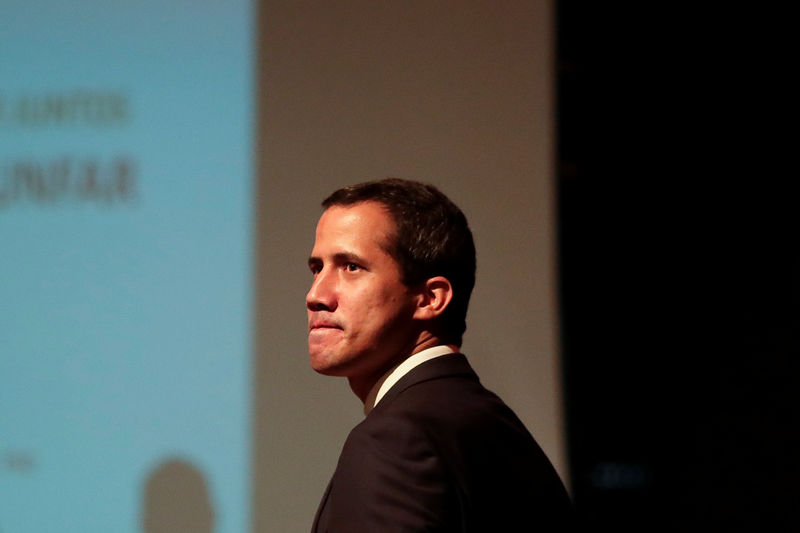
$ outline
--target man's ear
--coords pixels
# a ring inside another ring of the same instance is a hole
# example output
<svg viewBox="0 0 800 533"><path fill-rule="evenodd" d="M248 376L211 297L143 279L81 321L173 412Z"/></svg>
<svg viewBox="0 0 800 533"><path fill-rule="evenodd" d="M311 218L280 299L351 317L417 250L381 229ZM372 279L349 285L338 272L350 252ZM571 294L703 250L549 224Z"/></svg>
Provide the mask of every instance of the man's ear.
<svg viewBox="0 0 800 533"><path fill-rule="evenodd" d="M450 303L453 297L453 291L452 286L447 278L441 276L437 276L428 279L423 282L420 289L418 303L413 318L420 320L428 320L433 319L441 315Z"/></svg>

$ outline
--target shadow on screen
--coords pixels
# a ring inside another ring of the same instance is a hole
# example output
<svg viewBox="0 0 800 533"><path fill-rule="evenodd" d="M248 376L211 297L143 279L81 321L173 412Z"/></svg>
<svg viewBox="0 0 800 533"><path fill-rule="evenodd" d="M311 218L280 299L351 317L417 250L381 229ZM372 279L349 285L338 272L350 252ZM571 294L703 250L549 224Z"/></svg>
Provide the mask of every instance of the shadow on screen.
<svg viewBox="0 0 800 533"><path fill-rule="evenodd" d="M206 481L201 471L188 462L180 459L170 459L159 464L149 475L145 484L140 519L143 533L212 533L214 514Z"/></svg>

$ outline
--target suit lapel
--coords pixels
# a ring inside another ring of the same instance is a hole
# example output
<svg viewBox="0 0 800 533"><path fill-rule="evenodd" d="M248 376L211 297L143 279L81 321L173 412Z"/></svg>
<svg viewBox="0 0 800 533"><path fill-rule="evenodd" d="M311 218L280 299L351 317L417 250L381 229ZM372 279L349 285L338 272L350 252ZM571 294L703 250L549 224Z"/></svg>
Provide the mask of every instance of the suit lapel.
<svg viewBox="0 0 800 533"><path fill-rule="evenodd" d="M394 384L374 409L378 409L382 406L389 403L404 390L416 384L429 380L455 376L459 375L477 380L477 376L462 353L451 353L434 358L415 367Z"/></svg>
<svg viewBox="0 0 800 533"><path fill-rule="evenodd" d="M434 379L457 376L478 380L477 376L470 366L465 356L460 353L453 353L438 357L423 363L412 369L395 384L384 396L367 417L379 411L388 404L403 391L416 384ZM333 483L336 476L335 472L326 489L315 516L311 533L327 533L330 509L328 503Z"/></svg>

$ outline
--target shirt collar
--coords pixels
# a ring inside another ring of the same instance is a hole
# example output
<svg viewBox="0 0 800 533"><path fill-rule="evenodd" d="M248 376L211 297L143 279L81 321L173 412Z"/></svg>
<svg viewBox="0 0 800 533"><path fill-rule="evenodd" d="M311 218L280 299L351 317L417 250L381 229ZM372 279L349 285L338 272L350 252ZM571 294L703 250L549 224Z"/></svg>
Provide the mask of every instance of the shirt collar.
<svg viewBox="0 0 800 533"><path fill-rule="evenodd" d="M453 349L445 345L441 345L423 350L410 356L402 362L389 370L374 384L367 396L364 405L364 410L366 416L378 403L397 381L418 365L435 358L447 354L454 353Z"/></svg>

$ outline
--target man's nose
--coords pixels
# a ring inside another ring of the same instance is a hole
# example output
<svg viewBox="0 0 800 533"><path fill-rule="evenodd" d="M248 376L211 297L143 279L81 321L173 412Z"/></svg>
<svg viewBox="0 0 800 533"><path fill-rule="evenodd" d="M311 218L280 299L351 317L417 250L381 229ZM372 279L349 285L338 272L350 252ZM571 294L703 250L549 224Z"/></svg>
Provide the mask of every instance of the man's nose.
<svg viewBox="0 0 800 533"><path fill-rule="evenodd" d="M307 294L306 299L307 308L312 311L319 311L321 310L332 311L336 309L337 303L336 286L334 277L330 271L323 270L317 273Z"/></svg>

